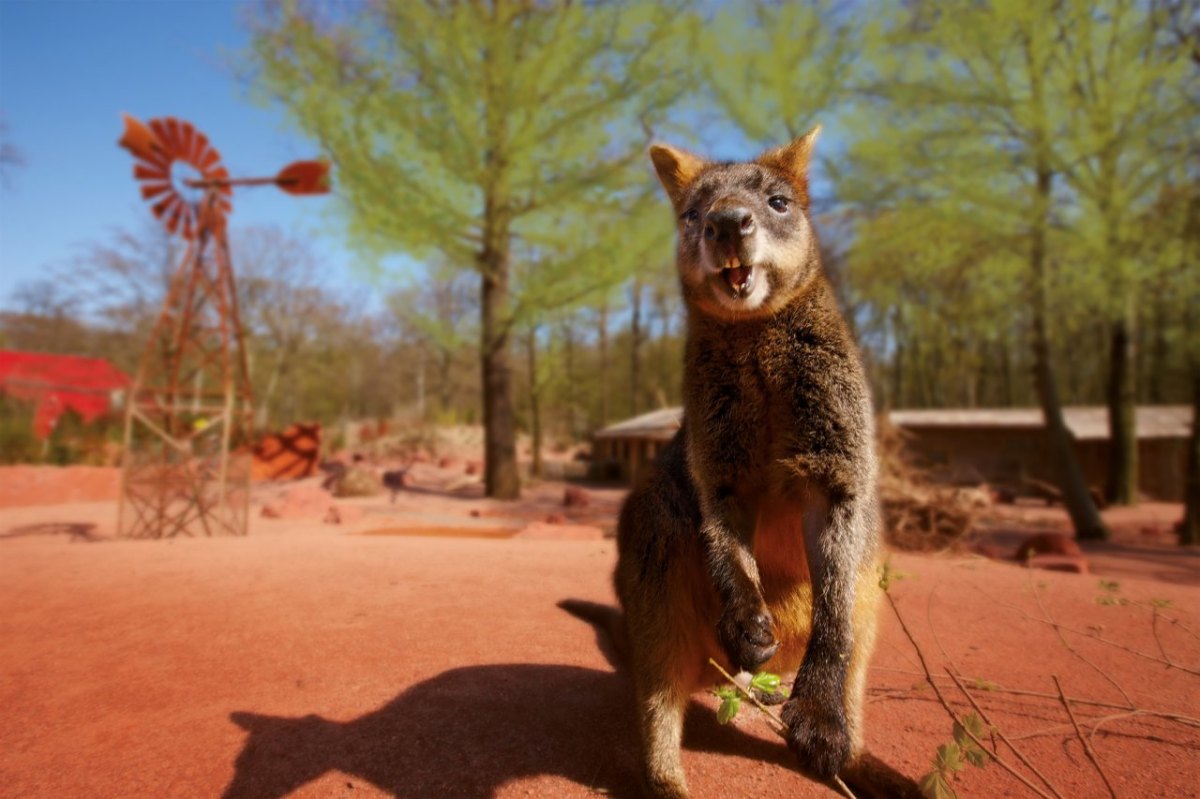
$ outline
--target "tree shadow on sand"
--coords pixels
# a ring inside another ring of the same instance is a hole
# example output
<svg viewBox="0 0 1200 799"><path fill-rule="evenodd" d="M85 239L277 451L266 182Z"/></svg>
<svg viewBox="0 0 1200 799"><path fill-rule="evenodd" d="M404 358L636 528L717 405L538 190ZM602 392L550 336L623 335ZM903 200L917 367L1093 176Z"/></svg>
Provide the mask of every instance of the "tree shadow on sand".
<svg viewBox="0 0 1200 799"><path fill-rule="evenodd" d="M413 686L378 709L347 722L331 721L316 715L288 719L235 711L230 718L249 734L223 799L275 799L333 770L356 777L398 797L491 797L501 785L526 776L556 775L617 797L639 796L636 736L628 680L617 673L567 666L513 664L458 668ZM785 746L718 725L713 712L694 702L689 709L684 745L686 749L719 752L790 765L791 761Z"/></svg>

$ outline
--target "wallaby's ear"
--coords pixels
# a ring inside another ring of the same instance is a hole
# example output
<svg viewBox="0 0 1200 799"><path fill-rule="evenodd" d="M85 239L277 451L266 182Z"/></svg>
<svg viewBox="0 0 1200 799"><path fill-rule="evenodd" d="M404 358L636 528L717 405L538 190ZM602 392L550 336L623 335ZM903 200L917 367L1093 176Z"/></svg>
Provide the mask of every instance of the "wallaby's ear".
<svg viewBox="0 0 1200 799"><path fill-rule="evenodd" d="M756 159L757 163L778 169L788 175L802 194L801 200L806 209L808 205L808 172L814 147L821 129L819 124L803 136L796 139L787 145L765 152Z"/></svg>
<svg viewBox="0 0 1200 799"><path fill-rule="evenodd" d="M657 144L650 147L649 153L659 178L671 201L677 208L682 200L687 187L704 168L708 162L694 154L662 144Z"/></svg>

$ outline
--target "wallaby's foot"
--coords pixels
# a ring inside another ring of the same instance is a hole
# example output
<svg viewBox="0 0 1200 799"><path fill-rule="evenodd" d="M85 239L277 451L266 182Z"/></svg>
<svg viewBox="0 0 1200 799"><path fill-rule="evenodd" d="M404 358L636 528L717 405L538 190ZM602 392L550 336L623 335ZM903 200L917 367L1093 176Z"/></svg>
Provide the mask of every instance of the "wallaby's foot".
<svg viewBox="0 0 1200 799"><path fill-rule="evenodd" d="M802 694L793 697L786 702L782 711L782 718L788 727L787 741L789 747L798 757L802 770L822 781L830 780L845 768L851 757L851 742L845 717L838 697L810 698Z"/></svg>
<svg viewBox="0 0 1200 799"><path fill-rule="evenodd" d="M657 777L648 777L644 784L644 793L647 799L689 799L689 794L681 773L677 778Z"/></svg>
<svg viewBox="0 0 1200 799"><path fill-rule="evenodd" d="M737 670L754 672L775 654L778 644L772 629L773 619L764 606L747 604L727 608L718 624L718 636L721 644Z"/></svg>

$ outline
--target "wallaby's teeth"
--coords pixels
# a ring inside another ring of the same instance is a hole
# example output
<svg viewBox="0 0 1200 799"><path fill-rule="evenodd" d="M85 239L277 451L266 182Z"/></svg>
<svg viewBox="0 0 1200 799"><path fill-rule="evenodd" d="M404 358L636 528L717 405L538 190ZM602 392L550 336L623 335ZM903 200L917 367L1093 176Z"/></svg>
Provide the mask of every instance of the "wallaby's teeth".
<svg viewBox="0 0 1200 799"><path fill-rule="evenodd" d="M723 269L733 269L740 268L742 265L739 258L736 255L727 259L724 264Z"/></svg>

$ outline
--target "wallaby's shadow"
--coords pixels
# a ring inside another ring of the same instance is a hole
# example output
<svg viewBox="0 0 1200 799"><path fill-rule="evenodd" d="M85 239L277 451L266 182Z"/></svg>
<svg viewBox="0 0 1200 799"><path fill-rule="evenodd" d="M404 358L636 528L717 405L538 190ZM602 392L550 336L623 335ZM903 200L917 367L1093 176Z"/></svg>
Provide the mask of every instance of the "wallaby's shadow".
<svg viewBox="0 0 1200 799"><path fill-rule="evenodd" d="M557 775L617 797L639 796L636 733L629 682L617 673L567 666L516 664L458 668L413 686L378 709L347 722L330 721L315 715L288 719L236 711L230 718L250 734L236 762L236 773L224 793L225 799L275 799L333 770L357 777L399 797L488 797L510 780L535 775ZM688 717L685 748L717 751L785 764L791 762L785 746L718 725L712 712L693 702Z"/></svg>

